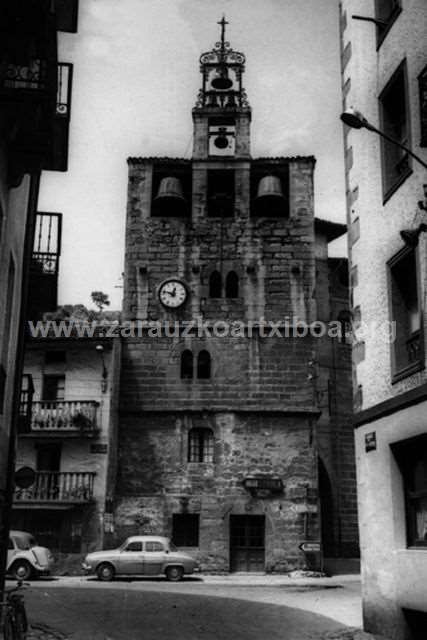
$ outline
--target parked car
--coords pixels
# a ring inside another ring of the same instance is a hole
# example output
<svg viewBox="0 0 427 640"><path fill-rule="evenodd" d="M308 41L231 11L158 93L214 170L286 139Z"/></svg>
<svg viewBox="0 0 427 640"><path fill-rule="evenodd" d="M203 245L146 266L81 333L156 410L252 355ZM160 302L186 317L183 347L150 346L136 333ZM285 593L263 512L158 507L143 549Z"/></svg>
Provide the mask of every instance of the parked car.
<svg viewBox="0 0 427 640"><path fill-rule="evenodd" d="M133 536L126 539L124 543L116 549L93 552L87 555L82 566L86 573L95 573L100 581L111 581L115 576L126 575L142 575L146 576L165 575L169 581L180 581L184 575L192 574L198 566L196 561L190 556L177 550L168 538L156 536Z"/></svg>
<svg viewBox="0 0 427 640"><path fill-rule="evenodd" d="M32 533L22 531L12 530L9 535L9 540L7 558L7 566L6 573L18 580L26 580L34 576L45 575L49 574L54 560L53 556L49 549L37 545Z"/></svg>

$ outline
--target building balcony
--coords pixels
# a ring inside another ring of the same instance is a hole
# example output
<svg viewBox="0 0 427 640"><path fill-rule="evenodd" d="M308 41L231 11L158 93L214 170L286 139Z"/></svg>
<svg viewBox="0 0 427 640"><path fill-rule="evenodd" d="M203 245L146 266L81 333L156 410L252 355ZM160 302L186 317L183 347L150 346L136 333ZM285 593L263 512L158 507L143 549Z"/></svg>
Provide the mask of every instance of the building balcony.
<svg viewBox="0 0 427 640"><path fill-rule="evenodd" d="M44 435L83 437L93 437L98 433L97 420L97 409L100 404L95 401L87 401L73 400L71 401L64 401L50 402L40 401L32 402L31 415L31 420L26 423L27 427L20 430L21 435L37 436Z"/></svg>
<svg viewBox="0 0 427 640"><path fill-rule="evenodd" d="M33 484L26 488L16 488L14 498L14 508L45 507L67 508L77 505L87 504L93 500L93 491L95 472L65 472L39 471L35 473L35 478Z"/></svg>

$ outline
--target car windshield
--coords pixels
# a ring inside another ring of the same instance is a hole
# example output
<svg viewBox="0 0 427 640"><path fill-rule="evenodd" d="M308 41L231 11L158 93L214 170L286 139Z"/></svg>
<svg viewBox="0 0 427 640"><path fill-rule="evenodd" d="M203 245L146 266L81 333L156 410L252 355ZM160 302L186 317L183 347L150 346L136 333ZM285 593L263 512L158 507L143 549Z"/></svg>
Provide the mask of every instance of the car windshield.
<svg viewBox="0 0 427 640"><path fill-rule="evenodd" d="M169 547L170 551L178 551L177 547L171 542L169 542Z"/></svg>
<svg viewBox="0 0 427 640"><path fill-rule="evenodd" d="M23 550L27 550L37 545L36 544L35 539L31 536L13 536L16 545L18 549Z"/></svg>

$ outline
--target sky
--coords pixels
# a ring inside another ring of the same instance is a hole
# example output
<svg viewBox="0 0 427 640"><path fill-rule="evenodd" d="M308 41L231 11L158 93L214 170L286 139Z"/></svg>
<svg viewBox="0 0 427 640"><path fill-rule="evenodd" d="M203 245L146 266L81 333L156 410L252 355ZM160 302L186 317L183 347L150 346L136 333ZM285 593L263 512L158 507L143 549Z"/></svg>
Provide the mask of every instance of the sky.
<svg viewBox="0 0 427 640"><path fill-rule="evenodd" d="M244 83L252 109L251 156L315 155L317 161L315 176L315 214L319 217L345 223L345 197L341 113L338 0L80 0L78 34L59 34L59 62L73 62L73 79L68 172L43 172L39 201L39 211L63 213L63 237L59 284L59 303L91 305L90 291L101 290L109 294L112 310L121 308L127 190L127 158L131 156L153 156L192 157L192 111L200 85L199 54L211 49L219 38L220 28L217 24L224 13L228 22L226 38L234 49L246 55ZM339 240L331 245L331 255L345 255L345 242Z"/></svg>

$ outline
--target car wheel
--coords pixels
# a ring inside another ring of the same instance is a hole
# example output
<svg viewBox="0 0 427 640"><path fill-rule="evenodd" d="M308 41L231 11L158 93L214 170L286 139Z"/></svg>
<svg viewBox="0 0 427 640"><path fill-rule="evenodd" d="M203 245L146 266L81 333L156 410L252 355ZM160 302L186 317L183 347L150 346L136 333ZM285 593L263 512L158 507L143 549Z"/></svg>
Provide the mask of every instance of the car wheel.
<svg viewBox="0 0 427 640"><path fill-rule="evenodd" d="M179 581L182 579L184 571L183 571L182 567L174 566L166 568L166 578L170 581Z"/></svg>
<svg viewBox="0 0 427 640"><path fill-rule="evenodd" d="M17 580L22 580L24 581L29 579L32 575L33 571L32 567L29 562L23 560L20 561L16 561L13 566L11 570L13 577Z"/></svg>
<svg viewBox="0 0 427 640"><path fill-rule="evenodd" d="M103 563L98 566L96 571L98 579L102 581L109 581L113 580L115 573L115 571L112 565L108 563Z"/></svg>

